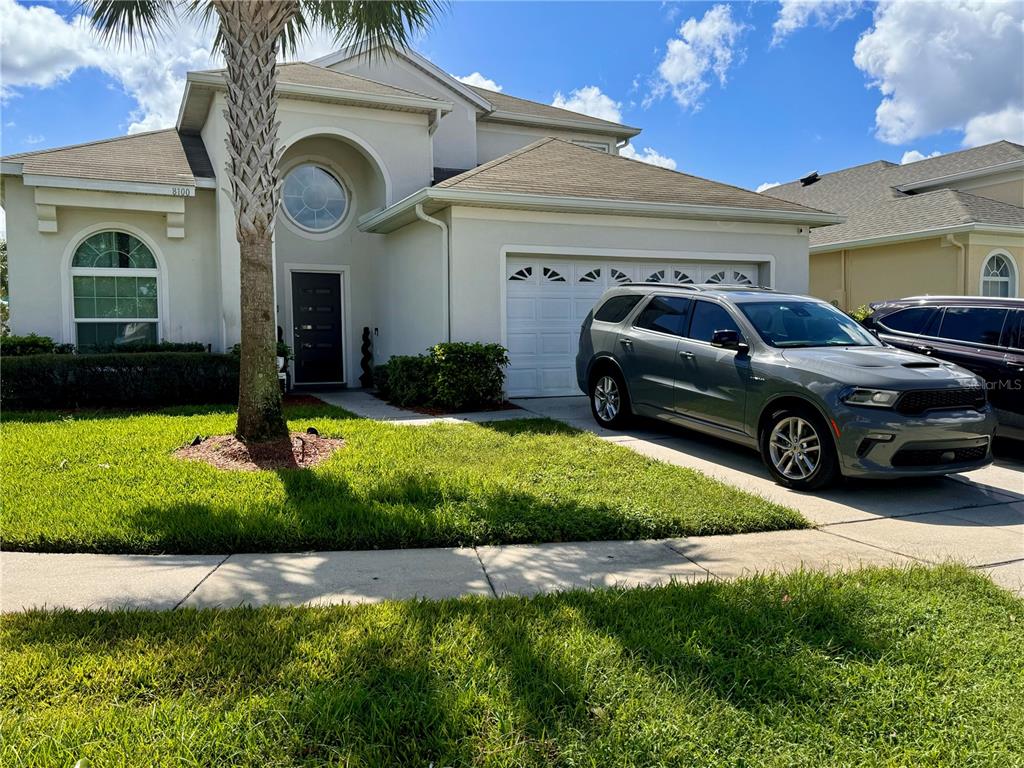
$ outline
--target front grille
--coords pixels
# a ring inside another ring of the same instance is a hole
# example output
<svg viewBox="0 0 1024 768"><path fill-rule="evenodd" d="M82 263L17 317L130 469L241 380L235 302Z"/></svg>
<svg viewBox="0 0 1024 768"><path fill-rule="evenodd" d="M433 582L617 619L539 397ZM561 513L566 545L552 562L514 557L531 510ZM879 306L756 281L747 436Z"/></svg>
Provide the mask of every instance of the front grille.
<svg viewBox="0 0 1024 768"><path fill-rule="evenodd" d="M981 387L968 387L964 388L925 390L915 390L904 393L896 403L896 408L899 412L907 414L919 414L929 410L942 409L970 408L979 409L985 405L986 399L985 390Z"/></svg>
<svg viewBox="0 0 1024 768"><path fill-rule="evenodd" d="M899 467L932 466L947 464L957 464L981 460L987 455L988 444L978 446L954 449L904 449L897 452L892 459L892 466Z"/></svg>

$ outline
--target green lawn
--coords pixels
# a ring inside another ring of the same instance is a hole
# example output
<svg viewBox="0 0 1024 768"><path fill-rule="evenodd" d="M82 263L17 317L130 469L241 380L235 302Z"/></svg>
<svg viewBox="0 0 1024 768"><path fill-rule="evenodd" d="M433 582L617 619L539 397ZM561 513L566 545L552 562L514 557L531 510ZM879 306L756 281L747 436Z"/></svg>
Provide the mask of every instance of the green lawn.
<svg viewBox="0 0 1024 768"><path fill-rule="evenodd" d="M4 673L0 679L0 765L67 766L86 756L92 766L469 766L1019 766L1024 764L1024 603L964 568L948 566L934 569L872 570L831 577L811 574L629 591L576 592L544 597L389 603L358 607L213 611L22 614L0 619Z"/></svg>
<svg viewBox="0 0 1024 768"><path fill-rule="evenodd" d="M549 420L521 420L483 425L402 426L355 418L338 408L303 406L288 410L293 430L315 425L323 435L344 437L347 447L313 470L229 472L172 457L172 452L198 435L230 433L234 414L224 409L178 409L143 415L105 414L64 417L53 414L5 414L0 443L0 492L3 498L2 545L6 548L46 551L211 553L441 546L470 544L640 538L782 529L807 525L799 514L691 471L659 463Z"/></svg>

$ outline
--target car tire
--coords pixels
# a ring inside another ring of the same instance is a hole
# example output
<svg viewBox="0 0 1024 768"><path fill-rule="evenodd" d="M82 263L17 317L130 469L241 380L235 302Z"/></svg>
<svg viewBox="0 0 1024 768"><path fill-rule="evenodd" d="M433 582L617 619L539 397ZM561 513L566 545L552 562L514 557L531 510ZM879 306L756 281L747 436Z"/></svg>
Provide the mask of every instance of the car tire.
<svg viewBox="0 0 1024 768"><path fill-rule="evenodd" d="M759 437L760 450L763 461L776 482L785 487L802 491L811 491L821 489L835 482L839 476L839 464L833 436L825 420L811 406L786 406L772 412Z"/></svg>
<svg viewBox="0 0 1024 768"><path fill-rule="evenodd" d="M593 375L588 393L593 417L601 427L617 430L626 427L631 419L630 401L623 378L615 369L606 368Z"/></svg>

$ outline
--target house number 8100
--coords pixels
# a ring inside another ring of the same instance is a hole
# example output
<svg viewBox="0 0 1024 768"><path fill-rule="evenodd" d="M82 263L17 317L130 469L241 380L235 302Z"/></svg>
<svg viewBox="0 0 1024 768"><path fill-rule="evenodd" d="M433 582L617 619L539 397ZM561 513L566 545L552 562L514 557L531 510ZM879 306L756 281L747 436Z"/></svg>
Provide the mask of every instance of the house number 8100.
<svg viewBox="0 0 1024 768"><path fill-rule="evenodd" d="M172 195L176 197L191 197L195 195L195 190L191 187L172 187Z"/></svg>

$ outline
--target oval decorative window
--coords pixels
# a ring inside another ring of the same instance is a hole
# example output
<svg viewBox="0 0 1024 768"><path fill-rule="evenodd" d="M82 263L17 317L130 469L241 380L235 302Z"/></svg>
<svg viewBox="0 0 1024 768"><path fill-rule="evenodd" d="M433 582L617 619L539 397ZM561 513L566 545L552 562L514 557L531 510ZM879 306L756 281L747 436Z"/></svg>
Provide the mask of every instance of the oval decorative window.
<svg viewBox="0 0 1024 768"><path fill-rule="evenodd" d="M282 191L283 207L289 219L298 226L307 231L317 233L325 232L337 226L343 219L348 207L348 195L344 186L338 178L323 166L307 163L298 166L288 172L285 178Z"/></svg>

